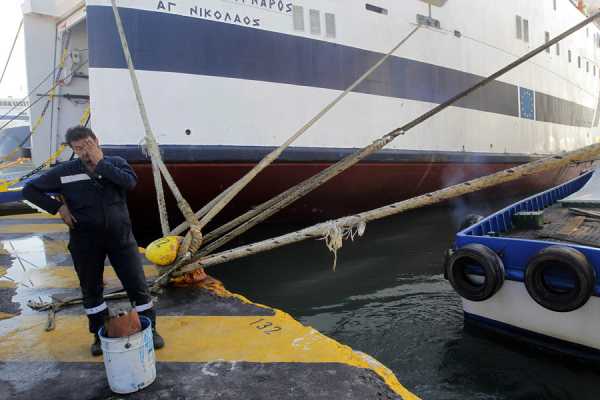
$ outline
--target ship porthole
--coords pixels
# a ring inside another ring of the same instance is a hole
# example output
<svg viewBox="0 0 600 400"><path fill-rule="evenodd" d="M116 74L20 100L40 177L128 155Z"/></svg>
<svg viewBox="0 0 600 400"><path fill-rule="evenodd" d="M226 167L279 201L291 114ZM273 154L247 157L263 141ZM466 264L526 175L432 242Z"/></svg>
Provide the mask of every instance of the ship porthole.
<svg viewBox="0 0 600 400"><path fill-rule="evenodd" d="M501 287L504 282L504 268L503 263L499 256L491 249L481 244L470 244L461 248L450 254L446 261L445 270L445 274L455 291L462 297L469 300L478 302L486 300L492 297Z"/></svg>
<svg viewBox="0 0 600 400"><path fill-rule="evenodd" d="M531 298L544 308L558 312L569 312L577 309L584 305L592 295L596 280L596 272L583 253L575 249L564 246L549 246L536 254L527 265L525 273L525 285Z"/></svg>

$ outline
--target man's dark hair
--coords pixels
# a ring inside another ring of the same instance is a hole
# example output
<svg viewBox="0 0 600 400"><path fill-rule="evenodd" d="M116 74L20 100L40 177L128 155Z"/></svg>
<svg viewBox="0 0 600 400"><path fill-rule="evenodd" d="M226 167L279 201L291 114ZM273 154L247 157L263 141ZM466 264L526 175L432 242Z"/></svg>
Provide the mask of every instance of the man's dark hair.
<svg viewBox="0 0 600 400"><path fill-rule="evenodd" d="M65 138L65 142L70 146L72 142L91 137L92 139L96 139L96 136L91 129L83 126L76 126L68 129Z"/></svg>

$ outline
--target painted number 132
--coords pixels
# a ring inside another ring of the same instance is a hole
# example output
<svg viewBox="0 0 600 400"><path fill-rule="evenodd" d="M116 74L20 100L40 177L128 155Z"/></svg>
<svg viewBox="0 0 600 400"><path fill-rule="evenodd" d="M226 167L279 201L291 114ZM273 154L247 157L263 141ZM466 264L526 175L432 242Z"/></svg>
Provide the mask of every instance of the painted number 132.
<svg viewBox="0 0 600 400"><path fill-rule="evenodd" d="M258 320L250 323L249 325L252 326L266 334L271 334L282 330L282 328L278 326L274 326L271 322L267 321L264 321L266 320L262 318Z"/></svg>

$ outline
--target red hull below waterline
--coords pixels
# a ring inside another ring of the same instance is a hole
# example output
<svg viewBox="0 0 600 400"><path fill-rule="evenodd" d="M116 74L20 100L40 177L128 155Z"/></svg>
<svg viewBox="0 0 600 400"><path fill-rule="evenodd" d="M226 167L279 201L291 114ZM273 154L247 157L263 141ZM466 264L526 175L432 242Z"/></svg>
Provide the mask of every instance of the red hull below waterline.
<svg viewBox="0 0 600 400"><path fill-rule="evenodd" d="M378 207L511 167L516 164L497 163L361 163L344 172L273 217L270 221L287 222L320 221ZM245 163L171 163L168 167L187 201L197 210L246 173L255 164ZM217 222L230 219L265 201L331 165L327 163L278 163L268 167L251 182L219 215ZM130 195L130 213L135 224L139 229L156 230L159 225L151 165L147 163L138 163L133 166L139 178L138 186ZM531 176L487 190L482 194L486 196L513 198L545 189L571 178L588 168L591 164L580 164ZM165 184L168 207L172 225L181 221L181 217Z"/></svg>

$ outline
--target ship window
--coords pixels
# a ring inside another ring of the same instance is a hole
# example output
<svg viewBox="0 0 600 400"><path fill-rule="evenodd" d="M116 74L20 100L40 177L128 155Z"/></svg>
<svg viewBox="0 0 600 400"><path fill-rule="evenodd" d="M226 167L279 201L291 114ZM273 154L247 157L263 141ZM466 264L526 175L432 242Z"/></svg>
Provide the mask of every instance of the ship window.
<svg viewBox="0 0 600 400"><path fill-rule="evenodd" d="M560 56L560 48L559 43L556 43L556 55L559 56Z"/></svg>
<svg viewBox="0 0 600 400"><path fill-rule="evenodd" d="M556 12L557 8L557 0L553 0L553 8Z"/></svg>
<svg viewBox="0 0 600 400"><path fill-rule="evenodd" d="M294 30L300 31L304 31L305 27L304 26L304 14L303 7L294 5L293 8L293 20Z"/></svg>
<svg viewBox="0 0 600 400"><path fill-rule="evenodd" d="M336 32L335 15L331 13L325 13L325 19L326 37L333 38L337 37L336 36Z"/></svg>
<svg viewBox="0 0 600 400"><path fill-rule="evenodd" d="M578 68L581 68L581 56L578 56Z"/></svg>
<svg viewBox="0 0 600 400"><path fill-rule="evenodd" d="M522 39L522 19L518 14L516 17L516 35L517 39Z"/></svg>
<svg viewBox="0 0 600 400"><path fill-rule="evenodd" d="M529 24L527 19L523 19L523 39L525 42L529 42Z"/></svg>
<svg viewBox="0 0 600 400"><path fill-rule="evenodd" d="M385 15L388 15L388 10L384 8L380 7L370 4L366 3L365 6L366 10L374 12Z"/></svg>
<svg viewBox="0 0 600 400"><path fill-rule="evenodd" d="M572 61L572 54L571 50L568 50L568 62L571 63Z"/></svg>
<svg viewBox="0 0 600 400"><path fill-rule="evenodd" d="M545 43L548 43L550 40L550 33L546 31L545 34ZM550 53L550 49L549 47L544 50L548 53Z"/></svg>
<svg viewBox="0 0 600 400"><path fill-rule="evenodd" d="M309 13L310 17L310 30L312 34L317 34L317 35L321 34L321 30L320 13L318 10L310 9Z"/></svg>

